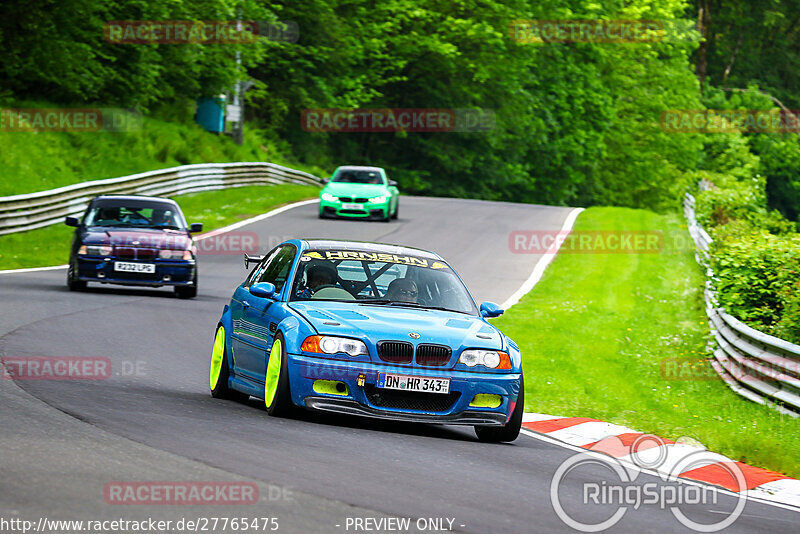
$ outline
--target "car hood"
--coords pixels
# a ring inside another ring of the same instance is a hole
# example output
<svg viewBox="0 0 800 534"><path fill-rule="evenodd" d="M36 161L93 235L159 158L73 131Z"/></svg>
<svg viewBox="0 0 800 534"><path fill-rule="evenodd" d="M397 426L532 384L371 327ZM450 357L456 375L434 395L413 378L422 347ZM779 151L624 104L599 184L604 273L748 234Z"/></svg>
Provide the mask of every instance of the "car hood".
<svg viewBox="0 0 800 534"><path fill-rule="evenodd" d="M364 197L369 198L388 194L388 190L385 185L377 184L359 184L349 183L329 182L322 191L337 196L343 196Z"/></svg>
<svg viewBox="0 0 800 534"><path fill-rule="evenodd" d="M146 228L88 227L81 232L81 240L83 244L92 245L108 245L164 249L185 250L190 246L192 241L187 231L183 230Z"/></svg>
<svg viewBox="0 0 800 534"><path fill-rule="evenodd" d="M447 345L453 349L454 355L464 348L503 349L502 336L498 330L478 317L454 312L408 308L395 306L361 305L343 302L318 301L320 302L293 302L289 305L303 316L320 334L345 336L368 340L374 343L385 340L408 341L414 344L427 343ZM409 333L420 334L418 339L410 338Z"/></svg>

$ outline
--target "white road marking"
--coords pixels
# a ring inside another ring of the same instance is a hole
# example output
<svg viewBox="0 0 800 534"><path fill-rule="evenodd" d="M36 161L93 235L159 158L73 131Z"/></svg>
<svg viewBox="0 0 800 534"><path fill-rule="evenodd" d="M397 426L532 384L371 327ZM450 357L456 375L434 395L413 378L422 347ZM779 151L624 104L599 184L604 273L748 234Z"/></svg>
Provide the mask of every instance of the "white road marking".
<svg viewBox="0 0 800 534"><path fill-rule="evenodd" d="M507 310L519 302L522 297L533 289L543 275L547 267L556 256L561 245L561 241L556 240L556 250L551 253L546 253L541 256L528 279L521 285L519 289L500 305L502 309ZM565 232L570 233L577 217L585 208L574 208L568 215L565 220L560 231L561 233Z"/></svg>

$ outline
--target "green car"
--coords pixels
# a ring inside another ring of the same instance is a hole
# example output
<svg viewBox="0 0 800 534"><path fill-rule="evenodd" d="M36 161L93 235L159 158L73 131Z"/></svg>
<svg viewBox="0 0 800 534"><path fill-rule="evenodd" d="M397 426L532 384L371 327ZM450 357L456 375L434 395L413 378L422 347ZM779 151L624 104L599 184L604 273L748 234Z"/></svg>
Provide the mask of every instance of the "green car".
<svg viewBox="0 0 800 534"><path fill-rule="evenodd" d="M379 167L357 166L340 166L333 174L330 180L326 180L320 195L319 218L338 217L373 219L387 221L398 218L399 191L396 182L388 179L385 170Z"/></svg>

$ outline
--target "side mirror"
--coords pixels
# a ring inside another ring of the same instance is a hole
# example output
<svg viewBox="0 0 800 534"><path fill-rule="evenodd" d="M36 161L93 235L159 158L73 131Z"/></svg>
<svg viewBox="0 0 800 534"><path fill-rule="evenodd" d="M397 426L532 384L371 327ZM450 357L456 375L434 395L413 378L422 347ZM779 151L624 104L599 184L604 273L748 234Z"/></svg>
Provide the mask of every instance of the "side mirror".
<svg viewBox="0 0 800 534"><path fill-rule="evenodd" d="M66 216L64 223L68 226L73 227L77 227L79 226L79 222L78 218L69 216L67 218Z"/></svg>
<svg viewBox="0 0 800 534"><path fill-rule="evenodd" d="M195 233L202 232L203 228L203 224L201 223L191 223L189 231L191 232L189 233Z"/></svg>
<svg viewBox="0 0 800 534"><path fill-rule="evenodd" d="M390 185L388 186L395 186L395 187L399 184L394 180L389 180L388 184Z"/></svg>
<svg viewBox="0 0 800 534"><path fill-rule="evenodd" d="M488 318L500 317L505 311L496 304L492 302L486 302L481 303L480 308L480 312L483 317Z"/></svg>
<svg viewBox="0 0 800 534"><path fill-rule="evenodd" d="M330 179L326 178L325 178L323 179L322 180L322 184L326 184L329 183Z"/></svg>
<svg viewBox="0 0 800 534"><path fill-rule="evenodd" d="M249 292L254 296L262 298L267 298L269 299L274 298L276 289L273 283L265 282L261 282L253 285L249 288Z"/></svg>

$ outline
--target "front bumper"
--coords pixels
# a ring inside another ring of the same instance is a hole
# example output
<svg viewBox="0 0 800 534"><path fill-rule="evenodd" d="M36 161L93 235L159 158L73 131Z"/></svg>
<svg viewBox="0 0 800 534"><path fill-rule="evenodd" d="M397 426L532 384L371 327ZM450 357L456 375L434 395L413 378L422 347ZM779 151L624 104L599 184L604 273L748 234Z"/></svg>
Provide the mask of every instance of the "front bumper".
<svg viewBox="0 0 800 534"><path fill-rule="evenodd" d="M360 209L344 209L341 201L326 201L320 200L320 215L328 217L339 217L369 219L383 219L388 216L389 208L389 200L384 204L372 204L368 202L359 204Z"/></svg>
<svg viewBox="0 0 800 534"><path fill-rule="evenodd" d="M196 261L172 260L164 260L156 259L149 261L116 260L112 258L86 257L78 256L76 260L76 279L80 281L122 285L155 287L168 286L190 286L194 285L196 266ZM114 271L114 261L124 261L128 263L153 263L156 267L154 273L135 273Z"/></svg>
<svg viewBox="0 0 800 534"><path fill-rule="evenodd" d="M381 410L363 405L353 400L330 397L305 397L305 406L310 409L321 411L326 411L345 414L408 422L462 425L503 426L507 418L506 414L490 412L470 411L444 415Z"/></svg>
<svg viewBox="0 0 800 534"><path fill-rule="evenodd" d="M292 398L294 404L316 410L401 421L443 424L496 426L505 424L516 403L520 382L520 373L503 374L470 372L439 369L415 369L365 362L354 362L331 360L303 355L291 354L288 360ZM422 394L377 388L378 374L387 372L408 375L450 378L450 402L438 394ZM316 380L325 380L345 383L347 388L345 393L324 393L314 389L313 385ZM489 394L501 396L502 402L495 408L470 406L477 394ZM433 399L429 404L425 399Z"/></svg>

